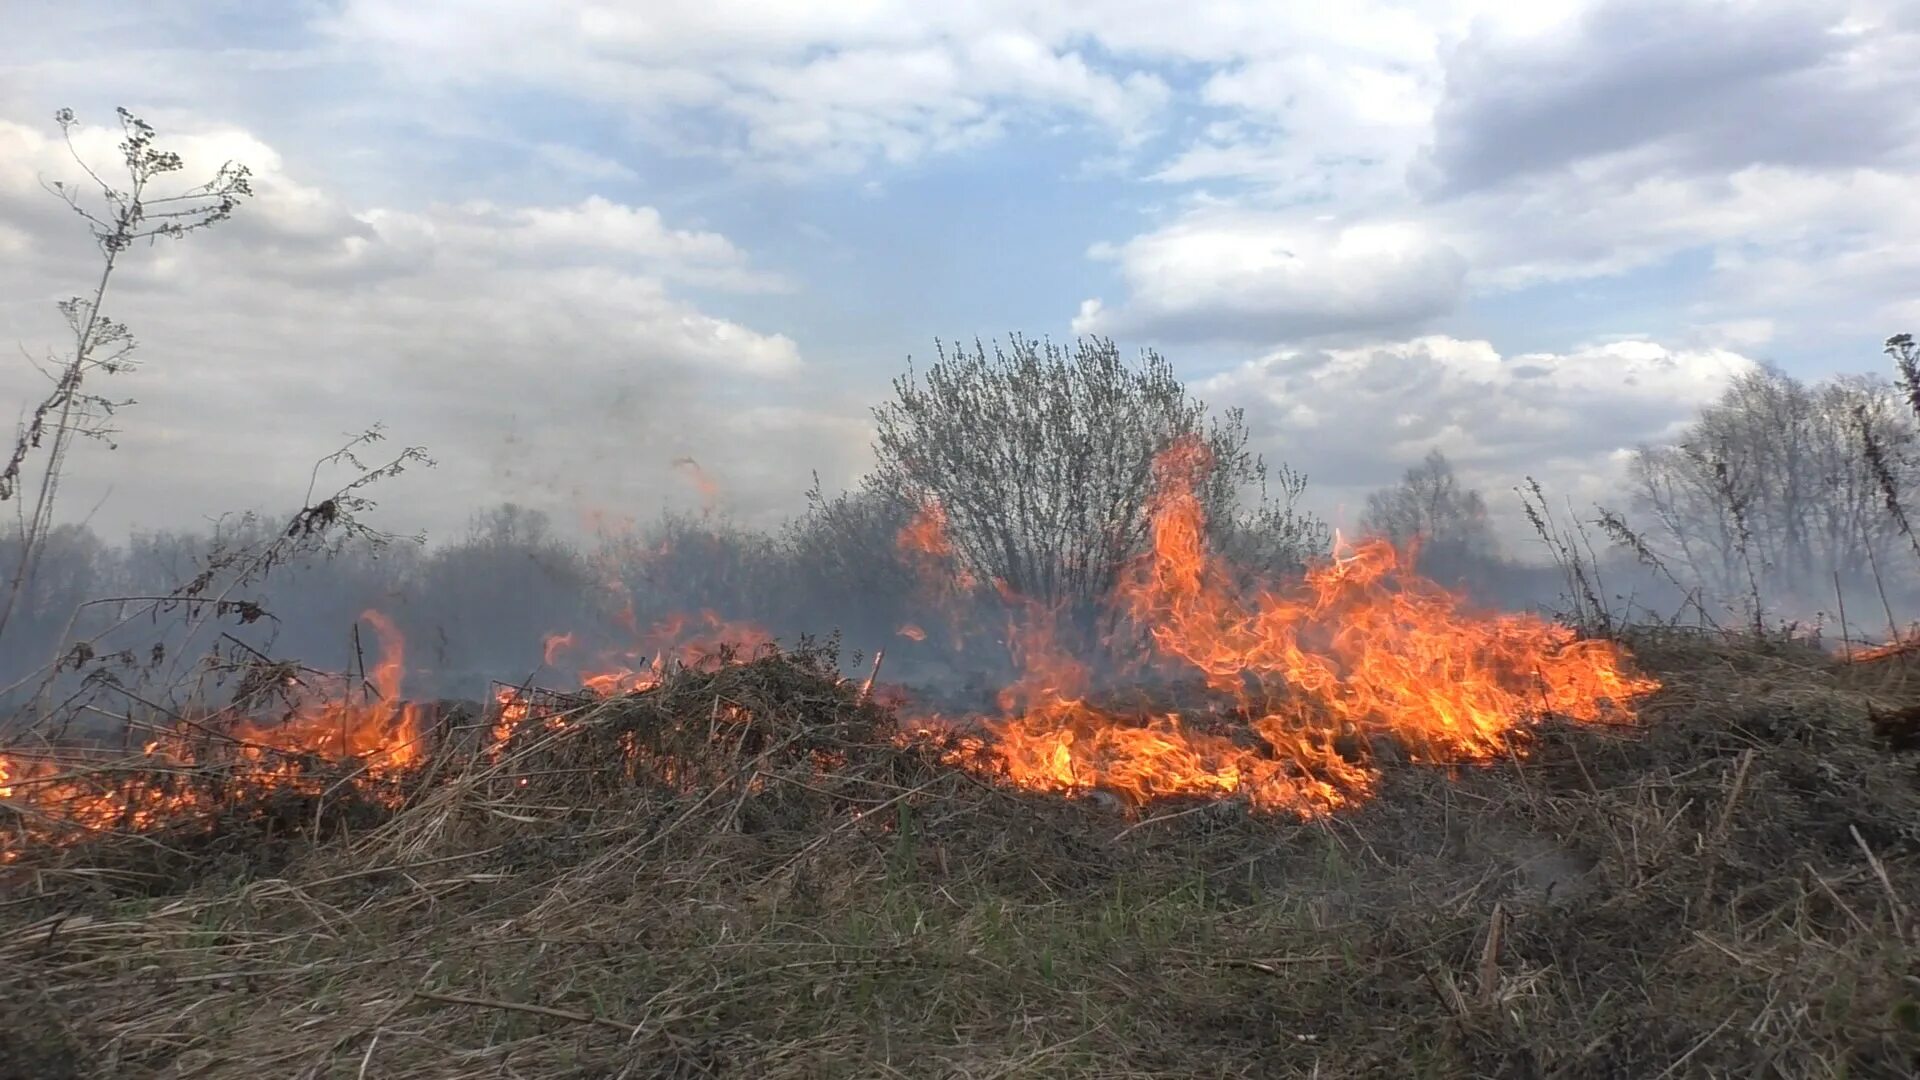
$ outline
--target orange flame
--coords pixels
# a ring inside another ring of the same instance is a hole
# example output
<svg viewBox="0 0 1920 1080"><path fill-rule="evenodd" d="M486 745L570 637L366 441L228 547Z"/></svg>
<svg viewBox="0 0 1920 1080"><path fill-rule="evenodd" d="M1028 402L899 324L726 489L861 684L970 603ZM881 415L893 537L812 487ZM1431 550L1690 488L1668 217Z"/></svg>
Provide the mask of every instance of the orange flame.
<svg viewBox="0 0 1920 1080"><path fill-rule="evenodd" d="M1103 790L1135 803L1174 794L1243 795L1256 807L1313 815L1364 798L1376 785L1372 740L1388 739L1417 761L1475 762L1520 750L1524 724L1547 713L1589 723L1620 711L1659 683L1629 672L1621 649L1608 642L1578 640L1572 631L1528 615L1469 615L1459 598L1407 571L1391 544L1376 539L1342 550L1291 588L1239 589L1206 550L1204 513L1197 487L1212 464L1206 446L1193 439L1174 445L1157 460L1150 552L1136 563L1115 598L1136 625L1146 628L1157 656L1200 672L1230 721L1225 733L1196 730L1175 712L1136 722L1087 705L1084 667L1055 648L1046 613L1032 613L1010 642L1025 673L1001 695L1001 718L985 720L986 749L1016 786L1069 793Z"/></svg>
<svg viewBox="0 0 1920 1080"><path fill-rule="evenodd" d="M1014 612L1006 639L1019 674L998 696L998 713L960 726L936 717L920 717L900 734L902 743L941 742L943 760L1023 788L1070 796L1103 791L1134 805L1169 797L1240 798L1255 808L1313 816L1367 799L1379 784L1376 751L1387 745L1420 762L1472 763L1524 752L1528 728L1547 715L1590 723L1621 715L1660 684L1632 671L1623 650L1532 616L1470 613L1461 598L1414 574L1401 554L1385 541L1338 542L1333 556L1296 581L1248 588L1210 554L1200 485L1213 464L1205 445L1188 439L1156 459L1149 550L1128 567L1110 600L1147 650L1136 662L1199 676L1209 696L1194 708L1115 709L1096 703L1088 664L1061 646L1054 612L995 583ZM389 778L421 762L421 715L401 700L405 641L389 619L368 611L381 651L366 688L336 687L326 699L300 702L278 721L250 718L229 726L226 740L208 740L203 725L183 723L150 741L144 753L157 767L121 784L102 784L74 759L0 753L0 796L35 824L0 837L0 864L18 858L18 842L110 828L138 829L209 810L207 788L168 783L168 775L213 760L230 767L238 794L315 784L295 761L308 756L356 764L357 784ZM704 611L697 617L673 616L640 633L630 595L616 582L624 602L618 620L633 633L631 649L603 654L579 674L583 689L605 696L656 687L674 665L707 669L772 645L766 629ZM941 506L928 502L897 535L947 600L976 583L960 569ZM561 727L567 717L507 688L497 694L492 755L526 724ZM549 666L579 646L574 633L548 635L542 653ZM911 621L897 632L917 642L927 635Z"/></svg>
<svg viewBox="0 0 1920 1080"><path fill-rule="evenodd" d="M602 695L632 693L657 685L669 665L677 663L688 668L709 665L729 649L746 654L774 643L770 633L753 623L727 621L711 610L701 612L697 625L690 632L688 616L674 615L654 625L647 633L638 635L635 646L627 651L603 653L594 666L580 672L581 687ZM548 638L549 663L575 643L572 634Z"/></svg>
<svg viewBox="0 0 1920 1080"><path fill-rule="evenodd" d="M301 759L318 759L358 766L353 775L361 784L395 777L423 759L421 711L400 699L405 669L404 638L386 615L368 610L361 617L372 625L381 647L380 657L361 688L323 679L306 688L326 695L316 700L299 699L279 719L244 718L214 730L215 717L203 721L184 719L144 744L142 755L153 767L150 776L118 770L133 779L103 784L89 767L91 756L78 752L0 754L0 798L18 801L27 838L59 836L111 829L143 829L216 810L205 788L176 782L179 773L198 766L220 764L229 772L224 782L229 798L284 789L315 793L319 782L300 766ZM17 836L0 837L0 863L18 858Z"/></svg>
<svg viewBox="0 0 1920 1080"><path fill-rule="evenodd" d="M940 503L930 500L923 503L896 535L897 548L912 557L924 579L939 593L953 586L964 591L974 587L975 582L970 572L959 563L958 554L950 538L946 511Z"/></svg>
<svg viewBox="0 0 1920 1080"><path fill-rule="evenodd" d="M550 634L545 638L543 650L543 663L549 667L555 664L560 654L573 648L576 642L575 634L571 632L564 634Z"/></svg>
<svg viewBox="0 0 1920 1080"><path fill-rule="evenodd" d="M233 733L250 745L241 747L242 755L259 761L259 746L289 754L310 754L343 761L356 759L365 763L370 772L390 773L416 764L422 757L417 708L401 701L405 667L404 637L392 621L380 612L369 610L360 616L373 626L381 647L381 658L367 678L379 700L357 702L346 696L303 705L279 723L246 721L236 726Z"/></svg>
<svg viewBox="0 0 1920 1080"><path fill-rule="evenodd" d="M964 650L967 643L966 620L961 601L979 582L962 560L950 536L946 511L938 501L926 500L896 534L896 547L907 559L918 578L922 598L938 612L945 624L945 640L956 651ZM927 635L918 623L907 623L898 633L915 641L924 641Z"/></svg>

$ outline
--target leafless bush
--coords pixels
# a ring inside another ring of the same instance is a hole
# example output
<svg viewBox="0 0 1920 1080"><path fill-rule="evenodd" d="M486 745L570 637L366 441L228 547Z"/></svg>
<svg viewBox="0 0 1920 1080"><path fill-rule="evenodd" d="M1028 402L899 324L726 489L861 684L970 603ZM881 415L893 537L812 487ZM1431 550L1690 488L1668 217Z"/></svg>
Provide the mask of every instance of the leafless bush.
<svg viewBox="0 0 1920 1080"><path fill-rule="evenodd" d="M825 496L816 475L813 487L807 493L807 510L784 528L783 540L794 581L808 610L830 617L855 640L886 641L907 621L926 618L929 599L920 567L903 555L898 538L913 516L913 509L902 500L870 489Z"/></svg>
<svg viewBox="0 0 1920 1080"><path fill-rule="evenodd" d="M872 494L905 502L935 501L945 510L960 559L978 580L1001 583L1021 596L1086 617L1109 594L1122 567L1146 545L1154 457L1180 437L1201 437L1212 452L1213 466L1203 488L1210 521L1217 534L1257 533L1271 560L1296 562L1325 544L1325 526L1295 506L1305 479L1285 468L1275 477L1249 449L1244 417L1235 409L1210 420L1204 403L1191 397L1166 360L1149 350L1137 367L1127 364L1109 339L1081 339L1070 348L1016 336L1007 345L950 351L943 345L931 367L895 379L893 400L876 409L878 465L868 484ZM1244 510L1240 499L1248 487L1260 489L1259 504Z"/></svg>
<svg viewBox="0 0 1920 1080"><path fill-rule="evenodd" d="M778 537L722 518L667 513L638 536L603 537L594 556L595 565L614 571L623 603L629 603L643 621L664 618L677 613L710 610L731 617L781 621L791 607L789 569Z"/></svg>
<svg viewBox="0 0 1920 1080"><path fill-rule="evenodd" d="M201 677L234 668L221 657L223 642L248 654L241 667L261 658L259 651L221 630L273 620L259 593L270 577L290 567L335 557L353 545L377 549L401 538L368 525L362 516L375 506L368 493L372 486L432 461L420 447L405 447L390 459L371 462L360 455L385 438L377 425L319 461L303 505L275 525L245 513L218 531L207 548L190 558L189 573L158 592L95 596L74 606L57 632L41 643L54 646L53 656L0 688L0 702L30 689L30 701L17 703L10 725L28 727L67 723L80 708L111 716L91 704L98 691L108 691L126 698L138 683L186 700L203 692ZM328 465L346 469L350 475L322 496L321 473Z"/></svg>

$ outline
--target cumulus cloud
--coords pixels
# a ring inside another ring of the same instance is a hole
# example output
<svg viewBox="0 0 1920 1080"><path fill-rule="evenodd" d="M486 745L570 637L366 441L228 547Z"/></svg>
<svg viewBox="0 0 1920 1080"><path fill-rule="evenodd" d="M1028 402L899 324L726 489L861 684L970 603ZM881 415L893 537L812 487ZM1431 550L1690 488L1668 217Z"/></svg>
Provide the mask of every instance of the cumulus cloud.
<svg viewBox="0 0 1920 1080"><path fill-rule="evenodd" d="M1470 260L1475 287L1492 290L1631 273L1688 253L1705 253L1708 270L1689 284L1692 318L1707 321L1770 319L1783 338L1887 332L1907 297L1896 284L1920 246L1920 212L1907 194L1920 180L1920 71L1903 59L1920 46L1920 18L1898 5L1830 0L1810 4L1751 0L1657 6L1642 0L1603 0L1573 20L1530 34L1476 33L1450 54L1430 145L1412 172L1430 215Z"/></svg>
<svg viewBox="0 0 1920 1080"><path fill-rule="evenodd" d="M1108 71L1061 35L1014 10L973 15L917 4L770 4L757 0L655 3L629 10L587 2L475 5L434 0L351 0L316 24L331 40L384 60L392 76L406 83L476 85L504 78L618 106L653 139L668 141L681 151L799 172L850 172L876 162L898 164L981 144L1020 124L1068 116L1132 142L1151 130L1170 97L1166 82L1150 71Z"/></svg>
<svg viewBox="0 0 1920 1080"><path fill-rule="evenodd" d="M743 422L759 399L786 399L794 413L779 426L816 434L827 444L855 438L828 402L818 418L790 384L805 368L794 340L703 311L674 290L679 282L754 292L779 284L724 235L671 227L654 208L595 198L572 204L508 206L482 202L403 209L357 207L288 173L274 149L243 132L211 127L162 137L183 152L192 178L230 157L251 165L258 197L211 231L128 252L108 308L142 339L142 367L100 388L139 400L123 417L118 454L89 447L76 458L69 498L82 501L107 491L131 465L140 480L115 491L99 520L170 523L240 506L285 506L302 495L313 461L351 432L384 418L396 440L425 444L443 464L429 482L410 478L392 520L446 531L489 500L655 506L671 484L670 459L700 441L712 472L740 476L727 505L749 516L792 507L807 482L806 464L789 455L769 462ZM74 178L79 172L55 137L26 125L0 122L0 223L32 256L0 265L0 334L39 348L60 342L52 300L85 287L94 257L80 221L40 186L40 178ZM34 369L18 363L0 371L0 394L24 402L40 385ZM110 155L116 132L84 128L75 143L90 161ZM741 437L707 443L710 432L731 429Z"/></svg>
<svg viewBox="0 0 1920 1080"><path fill-rule="evenodd" d="M1195 216L1116 246L1101 246L1094 254L1116 262L1129 291L1126 303L1113 309L1096 300L1084 304L1074 324L1075 332L1134 335L1156 339L1273 342L1362 330L1375 333L1414 326L1451 309L1459 299L1466 267L1456 251L1414 223L1382 221L1342 225L1320 221L1221 210Z"/></svg>
<svg viewBox="0 0 1920 1080"><path fill-rule="evenodd" d="M1204 323L1267 334L1267 344L1305 339L1329 326L1353 326L1385 340L1473 298L1536 286L1632 275L1689 255L1698 266L1671 295L1677 323L1773 320L1777 339L1798 343L1892 327L1915 302L1896 282L1912 271L1920 226L1911 192L1920 181L1920 70L1904 59L1920 46L1920 19L1909 6L1870 0L1715 0L1665 5L1646 0L1573 0L1555 5L1433 5L1340 37L1307 32L1297 45L1255 44L1207 76L1200 93L1211 115L1151 177L1168 185L1215 184L1134 237L1096 250L1096 256L1118 253L1131 298L1104 297L1082 309L1081 325L1179 329ZM1262 251L1278 228L1320 219L1354 229L1409 225L1419 239L1371 275L1377 306L1354 302L1355 267L1319 268L1307 253L1293 263L1316 287L1274 287L1257 272L1228 284L1247 267L1228 252L1219 273L1167 254L1168 249ZM1249 227L1239 243L1205 241L1222 221ZM1232 298L1209 304L1171 300L1205 288Z"/></svg>
<svg viewBox="0 0 1920 1080"><path fill-rule="evenodd" d="M1737 375L1755 369L1755 362L1736 352L1714 347L1677 348L1644 340L1613 341L1562 353L1501 354L1489 341L1427 336L1400 343L1351 349L1281 350L1205 381L1199 391L1214 404L1244 407L1258 447L1309 474L1315 499L1333 511L1358 506L1368 491L1394 482L1402 470L1436 447L1448 455L1466 479L1485 488L1492 502L1512 511L1504 495L1524 475L1533 475L1554 491L1580 498L1605 497L1619 460L1636 446L1670 438Z"/></svg>
<svg viewBox="0 0 1920 1080"><path fill-rule="evenodd" d="M1422 172L1441 195L1489 188L1514 178L1648 147L1659 152L1637 163L1653 173L1686 174L1735 170L1753 166L1850 167L1910 157L1920 118L1910 106L1915 80L1882 34L1849 17L1857 6L1838 0L1751 0L1682 4L1642 0L1608 0L1543 33L1516 35L1481 29L1453 51L1446 66L1446 94L1440 104Z"/></svg>

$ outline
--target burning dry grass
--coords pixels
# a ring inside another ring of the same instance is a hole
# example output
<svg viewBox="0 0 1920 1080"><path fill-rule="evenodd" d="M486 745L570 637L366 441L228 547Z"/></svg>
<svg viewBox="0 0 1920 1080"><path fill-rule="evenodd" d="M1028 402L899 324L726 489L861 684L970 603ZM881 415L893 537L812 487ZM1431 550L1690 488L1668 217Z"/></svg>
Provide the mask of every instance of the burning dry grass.
<svg viewBox="0 0 1920 1080"><path fill-rule="evenodd" d="M274 862L250 863L239 840L281 827L236 822L160 881L138 876L159 837L123 837L25 858L0 909L0 962L7 974L0 1061L21 1076L593 1077L608 1076L1901 1076L1920 1054L1920 756L1888 750L1872 719L1920 700L1904 662L1838 667L1812 656L1672 636L1635 643L1665 684L1636 729L1546 726L1527 757L1476 768L1390 764L1367 805L1305 822L1201 800L1136 809L1022 792L941 763L941 748L898 742L884 712L807 654L669 675L649 692L609 701L558 701L493 754L447 739L393 805L285 843Z"/></svg>

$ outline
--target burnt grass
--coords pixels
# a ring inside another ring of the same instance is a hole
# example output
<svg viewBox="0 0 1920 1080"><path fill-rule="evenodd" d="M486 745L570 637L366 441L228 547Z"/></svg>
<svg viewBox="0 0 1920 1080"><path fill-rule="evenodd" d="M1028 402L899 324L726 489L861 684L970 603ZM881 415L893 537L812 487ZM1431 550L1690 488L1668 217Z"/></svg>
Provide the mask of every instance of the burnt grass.
<svg viewBox="0 0 1920 1080"><path fill-rule="evenodd" d="M891 718L807 653L674 676L656 690L609 703L575 703L557 729L528 726L497 756L446 749L385 806L305 797L277 810L243 806L187 835L115 836L23 856L0 887L0 1075L24 1077L1462 1077L1891 1077L1920 1075L1920 752L1913 734L1920 660L1841 665L1806 650L1669 632L1635 635L1639 660L1667 683L1632 727L1543 727L1513 760L1462 770L1394 763L1369 804L1313 823L1251 814L1235 803L1126 807L1011 792L891 741Z"/></svg>

